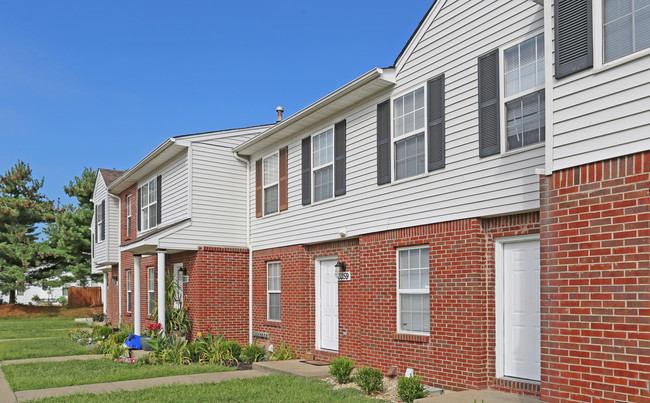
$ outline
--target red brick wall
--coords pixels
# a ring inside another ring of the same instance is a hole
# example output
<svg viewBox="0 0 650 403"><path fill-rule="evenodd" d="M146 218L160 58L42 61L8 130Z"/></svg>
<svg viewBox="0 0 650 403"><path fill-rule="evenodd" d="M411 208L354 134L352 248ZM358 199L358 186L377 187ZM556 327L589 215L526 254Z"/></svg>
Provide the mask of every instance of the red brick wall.
<svg viewBox="0 0 650 403"><path fill-rule="evenodd" d="M107 291L106 312L108 316L110 324L117 325L119 324L119 285L113 285L113 277L118 278L118 266L114 266L111 272L108 273Z"/></svg>
<svg viewBox="0 0 650 403"><path fill-rule="evenodd" d="M331 359L333 355L314 351L315 339L315 258L335 255L346 263L353 281L339 283L339 355L351 357L358 365L366 364L387 371L395 365L402 374L409 366L429 383L449 389L485 388L489 386L526 394L539 395L539 388L534 385L502 384L494 380L494 237L539 233L538 214L532 213L493 219L471 219L365 235L355 240L272 249L254 252L254 330L270 333L270 339L257 342L277 345L283 340L302 354L313 351L320 359ZM397 279L396 248L429 244L430 256L430 291L431 336L418 336L397 334ZM266 264L270 261L281 261L282 283L282 322L278 324L266 321Z"/></svg>
<svg viewBox="0 0 650 403"><path fill-rule="evenodd" d="M541 179L541 212L542 362L542 399L551 402L579 402L588 401L611 402L650 402L650 248L649 244L650 210L650 151L555 172L552 176Z"/></svg>

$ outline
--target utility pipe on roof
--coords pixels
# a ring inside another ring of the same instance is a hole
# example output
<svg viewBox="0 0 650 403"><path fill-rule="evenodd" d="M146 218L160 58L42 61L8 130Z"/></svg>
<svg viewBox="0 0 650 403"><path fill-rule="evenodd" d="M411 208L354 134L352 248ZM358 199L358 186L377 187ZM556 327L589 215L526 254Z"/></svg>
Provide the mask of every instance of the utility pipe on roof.
<svg viewBox="0 0 650 403"><path fill-rule="evenodd" d="M251 224L250 203L250 163L249 159L239 156L238 153L233 151L233 154L236 159L246 164L246 242L249 253L249 344L253 344L253 268L253 252L251 238L251 232L250 228Z"/></svg>

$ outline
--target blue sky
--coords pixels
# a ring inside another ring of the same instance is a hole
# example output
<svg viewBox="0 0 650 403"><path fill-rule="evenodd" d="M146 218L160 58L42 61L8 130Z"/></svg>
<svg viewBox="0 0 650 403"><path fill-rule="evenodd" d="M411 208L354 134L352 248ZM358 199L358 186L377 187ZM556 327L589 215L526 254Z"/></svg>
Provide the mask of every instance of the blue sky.
<svg viewBox="0 0 650 403"><path fill-rule="evenodd" d="M127 169L169 136L248 126L275 122L275 106L283 105L286 117L373 68L391 66L432 2L417 0L386 1L382 0L281 1L76 1L4 1L0 6L0 170L2 174L20 159L30 163L36 177L45 177L45 193L49 198L70 202L61 189L85 167Z"/></svg>

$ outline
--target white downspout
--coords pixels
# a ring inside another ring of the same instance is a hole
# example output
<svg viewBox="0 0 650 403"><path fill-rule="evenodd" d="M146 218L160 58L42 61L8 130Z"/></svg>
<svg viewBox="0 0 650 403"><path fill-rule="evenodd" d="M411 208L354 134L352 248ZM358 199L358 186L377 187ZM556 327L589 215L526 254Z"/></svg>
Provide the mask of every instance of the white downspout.
<svg viewBox="0 0 650 403"><path fill-rule="evenodd" d="M250 161L240 156L235 152L233 152L234 157L238 160L246 164L246 242L249 253L249 344L253 344L253 268L253 251L251 237L251 225L250 204L251 200L250 193Z"/></svg>
<svg viewBox="0 0 650 403"><path fill-rule="evenodd" d="M121 275L122 271L121 258L121 251L119 246L121 243L121 199L119 196L109 193L107 188L107 195L116 198L118 202L118 239L117 243L118 255L118 325L122 323L122 290ZM107 314L107 301L104 303L105 307L105 314ZM108 294L106 289L106 299L108 299Z"/></svg>

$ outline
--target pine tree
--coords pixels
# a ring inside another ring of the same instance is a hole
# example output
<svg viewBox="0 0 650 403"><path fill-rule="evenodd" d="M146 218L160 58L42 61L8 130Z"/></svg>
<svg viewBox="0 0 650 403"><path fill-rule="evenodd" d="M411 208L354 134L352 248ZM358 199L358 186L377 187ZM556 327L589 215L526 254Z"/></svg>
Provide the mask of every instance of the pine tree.
<svg viewBox="0 0 650 403"><path fill-rule="evenodd" d="M28 164L19 160L16 165L0 176L0 292L10 295L10 303L15 303L17 289L23 291L26 284L30 284L30 276L53 256L52 249L45 243L39 241L37 229L39 224L45 224L53 221L55 210L53 203L40 193L45 179L37 180L32 177L32 171Z"/></svg>
<svg viewBox="0 0 650 403"><path fill-rule="evenodd" d="M84 287L91 279L91 236L90 227L92 222L93 210L91 199L93 194L96 177L96 172L86 167L81 175L74 178L64 190L67 195L76 198L79 206L65 205L57 211L56 218L44 231L48 236L49 245L55 252L54 264L40 273L40 277L48 277L48 285L59 286L73 282L77 282Z"/></svg>

